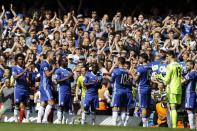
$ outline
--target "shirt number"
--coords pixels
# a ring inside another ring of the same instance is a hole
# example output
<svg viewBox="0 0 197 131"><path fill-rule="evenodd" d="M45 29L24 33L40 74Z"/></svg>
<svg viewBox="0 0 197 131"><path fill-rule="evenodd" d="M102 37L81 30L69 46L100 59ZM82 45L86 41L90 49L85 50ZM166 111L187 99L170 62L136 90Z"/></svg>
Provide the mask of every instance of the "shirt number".
<svg viewBox="0 0 197 131"><path fill-rule="evenodd" d="M121 79L120 84L126 85L128 80L128 75L126 74L121 74Z"/></svg>
<svg viewBox="0 0 197 131"><path fill-rule="evenodd" d="M177 77L181 77L181 68L180 67L176 67L176 73Z"/></svg>

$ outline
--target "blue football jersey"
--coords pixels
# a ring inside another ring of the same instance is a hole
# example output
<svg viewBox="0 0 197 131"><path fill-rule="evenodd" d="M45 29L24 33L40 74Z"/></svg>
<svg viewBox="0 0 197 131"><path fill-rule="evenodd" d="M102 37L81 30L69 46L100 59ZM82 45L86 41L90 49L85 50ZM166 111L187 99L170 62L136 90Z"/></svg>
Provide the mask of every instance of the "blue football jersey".
<svg viewBox="0 0 197 131"><path fill-rule="evenodd" d="M15 81L15 86L14 87L18 89L23 89L27 90L28 89L27 86L27 78L26 80L27 76L27 73L27 72L23 74L25 75L23 75L17 79ZM14 66L13 68L12 66L12 75L15 76L25 71L24 70L22 67L18 66Z"/></svg>
<svg viewBox="0 0 197 131"><path fill-rule="evenodd" d="M98 80L101 82L93 85L86 86L87 90L86 91L86 95L89 94L90 95L94 95L92 96L97 95L98 95L98 88L101 87L103 77L102 79L102 77L100 73L95 74L91 71L87 72L86 72L84 79L84 82L83 80L84 84L86 84L91 83L97 80Z"/></svg>
<svg viewBox="0 0 197 131"><path fill-rule="evenodd" d="M69 76L71 72L71 70L62 68L61 66L60 68L58 68L55 72L55 80L57 80L64 79L64 78ZM70 94L71 92L71 79L67 79L69 80L65 80L65 81L58 84L58 86L61 90L62 91L67 94Z"/></svg>
<svg viewBox="0 0 197 131"><path fill-rule="evenodd" d="M128 78L126 86L126 91L130 93L132 93L132 87L133 83L132 85L132 79L130 78Z"/></svg>
<svg viewBox="0 0 197 131"><path fill-rule="evenodd" d="M139 79L139 84L138 93L146 93L144 94L149 93L150 89L150 83L152 70L151 67L150 67L147 65L140 65L139 67L138 65L137 72L137 76L138 74L140 78Z"/></svg>
<svg viewBox="0 0 197 131"><path fill-rule="evenodd" d="M118 92L126 91L126 90L129 85L127 84L131 84L129 82L129 75L126 69L122 68L115 68L112 73L111 78L110 82L111 81L114 85L112 86L114 86L113 91Z"/></svg>
<svg viewBox="0 0 197 131"><path fill-rule="evenodd" d="M50 71L52 68L52 66L45 60L44 59L40 65L40 87L45 87L43 88L47 87L51 87L52 85L52 81L51 77L47 77L45 73L46 71Z"/></svg>
<svg viewBox="0 0 197 131"><path fill-rule="evenodd" d="M185 76L186 82L187 80L186 85L186 93L195 93L195 91L197 80L197 72L196 71L192 71L190 72Z"/></svg>

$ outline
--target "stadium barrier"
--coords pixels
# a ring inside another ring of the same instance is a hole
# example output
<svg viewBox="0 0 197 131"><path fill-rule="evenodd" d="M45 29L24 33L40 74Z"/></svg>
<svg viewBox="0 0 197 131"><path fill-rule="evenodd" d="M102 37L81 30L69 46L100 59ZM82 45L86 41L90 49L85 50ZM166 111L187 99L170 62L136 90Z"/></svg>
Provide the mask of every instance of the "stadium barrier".
<svg viewBox="0 0 197 131"><path fill-rule="evenodd" d="M98 125L107 125L105 126L110 125L108 126L112 125L113 121L112 123L112 118L111 116L101 115L96 115L96 120L95 124ZM129 122L128 120L128 125L131 126L139 126L140 122L141 122L141 118L134 117L130 117ZM13 113L7 113L5 114L3 119L1 119L1 122L14 122L15 119L14 118ZM68 124L80 124L80 116L73 116L68 119ZM36 123L37 119L37 113L32 113L29 120L31 124L32 123ZM57 123L57 119L56 112L54 112L53 121L54 125L55 124ZM90 122L89 115L87 118L87 124L91 123ZM26 122L25 119L23 120L24 124Z"/></svg>

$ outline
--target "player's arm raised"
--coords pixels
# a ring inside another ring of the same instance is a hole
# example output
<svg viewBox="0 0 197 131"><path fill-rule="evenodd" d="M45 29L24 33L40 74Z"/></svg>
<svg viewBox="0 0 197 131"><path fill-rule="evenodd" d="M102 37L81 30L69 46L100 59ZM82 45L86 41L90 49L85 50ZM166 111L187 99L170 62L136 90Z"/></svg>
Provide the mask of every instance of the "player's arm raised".
<svg viewBox="0 0 197 131"><path fill-rule="evenodd" d="M111 76L114 69L117 65L115 63L111 68L109 72L107 73L102 74L105 75L103 77L104 79L108 79L109 80L113 78Z"/></svg>

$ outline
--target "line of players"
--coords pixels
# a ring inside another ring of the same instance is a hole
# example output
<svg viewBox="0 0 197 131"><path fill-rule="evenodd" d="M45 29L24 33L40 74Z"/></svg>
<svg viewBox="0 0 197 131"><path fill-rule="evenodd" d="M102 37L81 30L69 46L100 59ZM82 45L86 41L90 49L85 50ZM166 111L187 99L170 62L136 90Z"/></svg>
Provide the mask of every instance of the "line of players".
<svg viewBox="0 0 197 131"><path fill-rule="evenodd" d="M84 111L82 114L81 124L85 124L88 113L90 113L91 123L93 126L95 123L95 111L98 106L98 89L101 87L103 78L107 78L110 79L110 82L113 89L111 106L113 111L112 114L113 125L118 125L118 119L120 113L121 123L122 125L126 126L129 119L129 114L128 110L132 107L132 85L136 83L132 82L137 80L138 84L138 94L139 104L142 111L141 115L142 119L143 127L148 127L148 114L147 112L150 104L151 90L151 80L153 76L152 73L151 67L148 66L148 55L144 53L140 54L139 61L139 65L135 71L130 71L130 65L125 60L125 58L121 57L117 58L116 63L113 64L111 76L102 76L97 63L91 63L92 70L87 70L85 74L83 83L86 88L86 93L84 101ZM67 68L67 57L62 57L58 63L60 67L57 68L55 63L51 62L54 60L54 51L47 51L47 58L41 62L39 71L40 77L40 87L39 85L41 96L41 106L39 107L38 114L37 123L48 123L48 117L55 103L52 93L52 86L53 82L58 86L58 109L57 111L58 123L62 123L63 116L65 121L69 116L69 110L72 104L71 95L71 83L73 80L73 72ZM28 87L28 70L31 64L30 63L24 64L24 59L25 57L21 54L16 54L15 60L17 65L12 68L12 75L15 80L14 93L15 105L14 112L15 120L18 121L19 109L20 106L20 112L26 110L26 116L27 122L30 114L28 102L29 98ZM186 95L185 107L188 112L189 122L194 125L194 112L196 97L195 89L196 85L197 73L194 69L194 61L188 61L187 63L188 73L183 80L186 85ZM55 76L53 81L52 80L53 75Z"/></svg>

